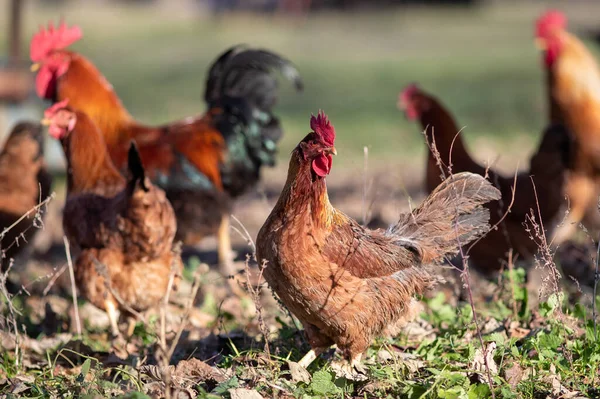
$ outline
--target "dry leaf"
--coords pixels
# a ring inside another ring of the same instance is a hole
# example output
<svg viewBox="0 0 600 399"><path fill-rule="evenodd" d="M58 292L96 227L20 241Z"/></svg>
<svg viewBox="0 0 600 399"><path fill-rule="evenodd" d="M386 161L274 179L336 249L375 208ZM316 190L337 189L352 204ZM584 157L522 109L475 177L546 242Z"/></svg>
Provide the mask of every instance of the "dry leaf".
<svg viewBox="0 0 600 399"><path fill-rule="evenodd" d="M306 383L310 383L311 379L310 373L306 369L295 362L288 361L287 363L290 371L291 380L295 383L302 382Z"/></svg>
<svg viewBox="0 0 600 399"><path fill-rule="evenodd" d="M525 378L526 374L525 370L515 361L510 368L506 369L505 373L505 377L510 386L514 388Z"/></svg>
<svg viewBox="0 0 600 399"><path fill-rule="evenodd" d="M243 388L232 388L234 389L229 389L228 392L230 393L231 399L263 399L263 397L256 391Z"/></svg>
<svg viewBox="0 0 600 399"><path fill-rule="evenodd" d="M480 348L477 349L475 353L474 358L470 365L470 368L483 374L487 374L486 365L486 359L487 361L487 365L491 374L496 376L498 373L498 369L496 364L493 358L496 347L496 342L489 342L485 348L485 352Z"/></svg>

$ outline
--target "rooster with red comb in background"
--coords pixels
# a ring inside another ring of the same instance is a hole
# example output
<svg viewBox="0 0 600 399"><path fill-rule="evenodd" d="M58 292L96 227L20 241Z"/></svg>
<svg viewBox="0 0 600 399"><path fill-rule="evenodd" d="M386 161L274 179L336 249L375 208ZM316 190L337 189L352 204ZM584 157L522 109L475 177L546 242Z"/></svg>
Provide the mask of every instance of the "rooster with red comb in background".
<svg viewBox="0 0 600 399"><path fill-rule="evenodd" d="M583 221L588 229L600 227L597 208L597 199L600 192L600 71L596 59L578 38L567 31L567 19L561 11L551 10L543 14L536 22L535 31L536 43L543 52L543 64L547 74L547 90L551 122L563 124L571 135L574 142L566 187L566 193L569 199L570 211L565 221L555 232L552 242L557 245L569 238L577 229L579 222Z"/></svg>
<svg viewBox="0 0 600 399"><path fill-rule="evenodd" d="M120 170L125 168L130 140L135 139L149 177L165 191L174 208L178 222L177 239L188 245L195 245L206 236L217 234L219 263L223 275L230 276L236 272L232 263L229 222L234 200L256 186L263 166L275 166L277 150L277 144L283 134L282 126L272 110L277 100L278 84L273 72L279 70L300 91L304 86L297 70L289 61L270 51L235 46L221 54L213 64L208 73L204 98L209 108L204 114L153 127L144 125L135 120L124 107L112 87L93 64L79 53L67 51L66 47L81 37L81 30L76 27L68 28L62 23L59 28L42 29L33 37L31 45L31 59L40 65L35 87L39 96L55 102L68 99L71 107L87 114L103 134L112 160ZM227 282L235 293L244 295L236 281L231 279Z"/></svg>
<svg viewBox="0 0 600 399"><path fill-rule="evenodd" d="M337 154L334 145L336 134L334 127L322 111L310 120L311 131L292 152L286 183L276 204L257 236L257 260L266 264L264 275L269 285L291 312L302 322L311 350L299 363L305 368L321 353L334 344L341 350L345 360L334 367L345 376L357 377L356 372L361 370L360 359L373 339L389 328L416 315L418 304L414 296L433 286L438 279L436 269L429 266L443 260L445 256L457 253L459 248L489 231L489 212L481 205L499 198L499 192L483 177L469 173L456 174L439 185L427 199L411 213L402 214L396 224L387 231L367 229L332 206L327 195L326 178L332 167L332 155Z"/></svg>

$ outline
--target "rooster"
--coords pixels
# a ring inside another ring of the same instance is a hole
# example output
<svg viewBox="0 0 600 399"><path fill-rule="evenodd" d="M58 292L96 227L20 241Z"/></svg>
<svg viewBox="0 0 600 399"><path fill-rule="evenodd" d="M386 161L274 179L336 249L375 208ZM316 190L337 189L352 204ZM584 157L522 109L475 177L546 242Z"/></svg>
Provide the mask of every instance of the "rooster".
<svg viewBox="0 0 600 399"><path fill-rule="evenodd" d="M225 275L232 275L229 221L233 200L255 186L259 178L261 167L275 165L277 144L282 135L282 128L272 109L277 99L277 81L271 74L271 70L278 69L295 84L297 90L302 90L302 81L296 69L290 62L271 52L235 46L220 56L209 69L205 94L208 110L205 114L157 127L146 126L136 121L123 106L112 87L91 62L81 55L64 49L83 36L78 27L69 28L63 24L57 28L42 29L32 38L30 55L39 71L36 78L37 93L41 97L55 102L68 99L71 107L87 114L103 133L113 162L121 169L126 163L129 141L135 138L148 174L157 185L164 189L173 205L178 221L177 239L191 245L217 230L219 262Z"/></svg>
<svg viewBox="0 0 600 399"><path fill-rule="evenodd" d="M566 221L555 233L553 243L559 244L571 236L574 232L578 223L585 219L588 228L597 227L600 223L597 216L596 202L600 189L600 70L593 56L578 38L566 31L566 18L560 11L551 10L542 15L536 22L536 43L544 52L543 61L548 78L548 96L550 107L550 118L564 124L573 137L574 142L566 189L571 208Z"/></svg>
<svg viewBox="0 0 600 399"><path fill-rule="evenodd" d="M481 176L469 173L457 174L446 180L415 210L401 215L399 221L387 231L367 229L333 207L328 198L326 178L332 167L332 157L335 153L335 130L325 114L320 112L318 116L310 118L311 131L293 151L289 165L287 181L276 204L257 236L257 259L266 262L264 275L269 285L287 307L302 323L312 350L298 363L305 368L322 352L335 343L343 353L345 361L340 367L348 374L360 370L360 358L373 339L387 328L408 318L415 313L417 302L413 297L431 287L438 279L436 272L430 265L441 261L447 255L456 254L460 246L468 243L488 232L489 211L480 205L500 197L500 192Z"/></svg>
<svg viewBox="0 0 600 399"><path fill-rule="evenodd" d="M21 122L14 127L5 143L0 155L0 262L2 269L6 269L11 260L21 252L33 238L40 226L35 226L36 223L34 219L42 215L45 209L33 210L36 206L46 199L50 194L52 179L46 168L43 152L44 137L42 131L42 127L38 124L27 122Z"/></svg>
<svg viewBox="0 0 600 399"><path fill-rule="evenodd" d="M489 177L490 181L499 188L503 200L487 204L493 225L497 224L510 207L510 211L504 219L498 229L493 230L476 244L471 250L469 258L480 271L488 275L499 270L511 247L515 254L526 260L532 259L538 249L538 241L530 239L530 234L522 225L531 214L539 222L541 217L541 226L551 232L564 202L563 186L564 182L564 173L568 163L570 138L566 130L560 125L552 125L545 130L537 151L531 158L529 171L518 174L515 187L515 177L505 177L496 172L481 165L472 159L459 133L459 129L454 119L449 112L437 99L421 90L416 84L410 84L399 94L398 105L409 120L419 120L422 128L425 132L429 147L426 171L426 189L429 194L443 181L444 175L450 167L453 172L469 172Z"/></svg>
<svg viewBox="0 0 600 399"><path fill-rule="evenodd" d="M67 196L63 218L63 227L66 235L78 253L75 269L75 279L81 294L94 305L106 311L109 317L113 336L119 336L117 311L143 311L156 305L165 297L171 279L175 287L183 266L179 255L173 249L176 226L175 214L163 191L152 184L145 175L145 171L135 145L131 144L128 157L128 179L124 178L111 160L101 133L90 118L84 112L71 110L64 101L55 104L45 112L45 124L49 125L49 134L61 142L67 161Z"/></svg>

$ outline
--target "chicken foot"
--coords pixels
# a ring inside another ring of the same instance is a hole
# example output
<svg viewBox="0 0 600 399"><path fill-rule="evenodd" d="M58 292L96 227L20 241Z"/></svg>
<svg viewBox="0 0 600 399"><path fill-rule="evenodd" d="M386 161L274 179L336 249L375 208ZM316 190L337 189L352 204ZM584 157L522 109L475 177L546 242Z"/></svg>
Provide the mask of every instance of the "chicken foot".
<svg viewBox="0 0 600 399"><path fill-rule="evenodd" d="M367 369L361 364L362 352L354 357L349 361L348 360L334 361L331 363L331 367L337 377L341 377L352 380L357 381L362 381L367 379L366 373Z"/></svg>

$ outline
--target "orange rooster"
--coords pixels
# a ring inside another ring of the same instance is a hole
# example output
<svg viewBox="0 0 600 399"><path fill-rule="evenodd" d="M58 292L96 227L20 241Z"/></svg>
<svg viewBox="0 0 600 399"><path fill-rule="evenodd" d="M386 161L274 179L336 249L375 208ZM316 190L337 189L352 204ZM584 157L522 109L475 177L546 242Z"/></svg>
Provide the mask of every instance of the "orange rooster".
<svg viewBox="0 0 600 399"><path fill-rule="evenodd" d="M0 155L0 262L2 269L6 268L12 258L18 255L34 237L40 226L35 226L38 212L32 212L35 206L46 199L50 194L52 180L51 175L47 172L43 154L44 138L41 125L23 121L15 126L9 136ZM40 209L38 214L42 214L46 209Z"/></svg>
<svg viewBox="0 0 600 399"><path fill-rule="evenodd" d="M291 63L275 54L264 50L246 49L240 46L233 47L219 57L209 70L205 94L208 110L205 114L158 127L145 126L134 120L124 107L111 86L91 62L81 55L64 49L83 35L78 27L68 28L63 24L57 28L42 29L33 38L31 44L31 58L39 68L36 80L37 93L40 97L54 101L68 99L71 107L87 114L97 125L104 135L111 157L118 167L124 167L130 139L136 140L149 177L165 191L174 208L178 222L177 238L188 244L195 244L202 238L217 231L219 242L218 254L223 273L229 275L233 273L230 256L229 217L231 210L231 201L256 186L262 166L273 166L276 158L277 143L283 133L279 121L271 112L277 98L277 80L270 74L273 69L280 69L285 76L294 82L298 90L302 89L302 82L296 69Z"/></svg>
<svg viewBox="0 0 600 399"><path fill-rule="evenodd" d="M426 135L429 147L426 174L426 188L428 193L433 192L442 181L449 168L454 172L472 172L489 178L502 194L502 201L488 203L492 225L497 224L505 213L512 201L514 188L514 202L502 224L483 238L471 249L470 259L479 270L487 274L500 270L510 248L523 259L531 259L538 249L538 243L530 238L530 232L526 231L523 225L528 215L533 215L539 223L538 206L543 227L550 233L564 203L564 174L568 161L569 135L561 125L554 125L545 130L537 151L531 158L529 171L518 174L515 187L514 177L505 177L490 169L485 168L472 159L459 133L459 128L448 110L435 98L412 83L399 94L398 105L410 120L418 119ZM435 151L442 164L438 165Z"/></svg>
<svg viewBox="0 0 600 399"><path fill-rule="evenodd" d="M571 236L576 229L577 224L586 218L587 227L598 227L598 222L596 206L600 185L600 72L596 60L580 40L566 30L566 19L561 12L553 10L541 15L536 24L536 42L544 51L544 63L548 79L548 94L551 120L562 122L573 137L574 142L566 191L570 204L570 211L564 224L557 229L552 242L559 244Z"/></svg>
<svg viewBox="0 0 600 399"><path fill-rule="evenodd" d="M45 120L49 127L49 134L61 142L67 161L67 200L64 208L63 229L78 253L75 269L76 282L81 294L96 306L106 311L109 317L113 335L119 336L117 311L143 311L156 305L164 298L171 278L175 284L183 266L180 257L172 250L176 229L176 222L174 212L163 191L153 185L147 177L135 146L131 144L128 159L128 179L124 178L111 161L101 133L88 116L80 111L72 111L64 100L45 111Z"/></svg>
<svg viewBox="0 0 600 399"><path fill-rule="evenodd" d="M318 355L335 343L346 359L341 369L349 374L360 369L360 358L374 337L383 333L385 329L413 315L417 302L414 297L432 286L438 280L437 273L429 266L442 260L447 255L457 253L461 244L466 244L488 232L489 211L480 205L500 197L500 192L481 176L469 173L457 174L446 180L413 212L402 214L397 224L388 230L369 230L333 207L328 200L326 178L332 167L332 155L337 154L334 145L336 132L324 113L310 119L311 131L292 152L287 180L279 199L257 237L257 256L259 261L266 261L264 276L273 290L287 307L302 323L312 349L299 363L306 368Z"/></svg>

